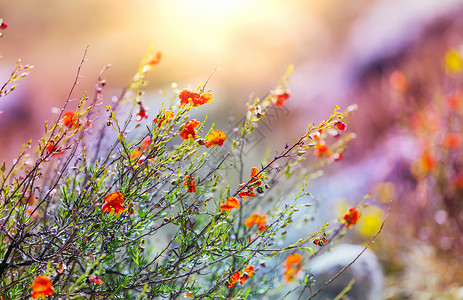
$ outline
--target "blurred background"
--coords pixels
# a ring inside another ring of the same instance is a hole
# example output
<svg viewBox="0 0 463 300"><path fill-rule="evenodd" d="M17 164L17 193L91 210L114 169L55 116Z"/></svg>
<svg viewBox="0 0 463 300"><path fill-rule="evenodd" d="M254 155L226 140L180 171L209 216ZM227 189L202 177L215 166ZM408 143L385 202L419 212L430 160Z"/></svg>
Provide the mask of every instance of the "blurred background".
<svg viewBox="0 0 463 300"><path fill-rule="evenodd" d="M158 91L176 82L178 86L195 88L217 68L207 86L215 94L209 113L213 121L226 124L231 111L237 118L245 112L244 105L251 95L262 97L275 86L290 64L296 68L288 85L292 96L286 103L287 110L265 133L259 148L277 148L299 136L309 123L318 123L332 111L335 103L343 109L354 103L360 105L348 128L359 136L348 148L343 160L313 189L329 200L323 207L327 216L339 217L346 206L355 204L371 190L380 203L364 213L364 224L348 238L355 243L365 243L376 231L385 215L387 204L392 199L393 204L385 229L373 247L386 273L385 299L463 299L461 270L449 268L454 261L463 262L462 214L452 216L448 212L462 208L460 193L453 191L452 200L446 200L447 191L434 190L434 184L440 179L430 172L422 176L412 172L412 165L424 153L409 122L413 111L423 108L440 97L443 102L461 83L459 75L451 74L452 83L444 79L443 59L448 48L460 49L463 41L463 0L323 0L226 0L112 1L70 0L66 1L50 0L37 1L17 0L0 2L0 17L9 25L0 41L0 83L7 79L17 59L34 66L29 76L19 82L16 91L0 99L0 160L10 166L22 143L30 139L35 143L43 134L43 121L54 119L53 108L61 106L67 97L84 52L88 48L80 82L72 97L80 98L86 91L92 96L98 74L105 65L111 64L104 77L107 83L104 100L109 103L112 96L118 96L133 76L141 59L151 44L162 53L162 63L148 74L149 88L145 103L153 112L164 98ZM390 74L400 69L408 80L406 91L398 91L390 83ZM447 162L448 166L459 170L459 164Z"/></svg>

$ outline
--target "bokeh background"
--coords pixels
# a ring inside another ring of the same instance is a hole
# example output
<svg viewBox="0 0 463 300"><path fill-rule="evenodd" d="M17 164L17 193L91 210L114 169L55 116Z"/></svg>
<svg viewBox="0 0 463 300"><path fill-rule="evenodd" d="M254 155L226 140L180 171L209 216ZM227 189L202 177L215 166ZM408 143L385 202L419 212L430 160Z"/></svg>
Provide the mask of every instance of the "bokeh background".
<svg viewBox="0 0 463 300"><path fill-rule="evenodd" d="M448 48L460 49L463 39L463 0L291 0L176 0L162 1L134 0L130 1L52 0L29 1L0 1L0 16L9 25L0 41L0 81L6 80L17 59L34 66L29 76L19 82L17 90L0 101L0 162L11 164L21 144L28 140L36 141L43 135L43 121L54 119L53 108L61 106L68 95L84 52L88 48L79 84L72 96L79 98L87 90L91 96L99 72L105 65L112 64L105 74L107 85L104 99L109 103L112 96L118 96L134 74L141 59L151 44L163 53L162 63L148 75L149 85L145 103L153 112L163 99L158 90L167 89L175 81L179 87L195 87L214 73L207 86L214 93L214 101L208 113L213 121L227 123L231 114L238 116L244 113L244 104L251 96L263 96L278 83L290 63L296 68L288 85L292 95L286 104L287 111L265 134L259 148L278 147L300 135L309 123L318 123L331 112L335 104L343 108L355 103L360 106L348 127L359 136L349 147L342 161L330 170L329 174L311 188L327 200L321 207L325 215L339 217L344 208L357 202L371 190L378 203L365 212L363 225L347 238L353 243L364 244L376 231L385 215L387 204L392 199L392 207L383 232L373 248L382 263L386 278L384 297L390 299L463 299L463 276L457 267L463 264L461 227L449 225L445 233L440 230L451 217L439 196L422 199L421 178L415 177L410 168L421 153L408 122L410 111L421 106L408 106L401 101L408 98L391 91L388 76L397 69L416 79L409 96L421 103L432 100L434 91L446 94L442 60ZM432 179L425 190L434 190ZM455 219L463 222L461 214Z"/></svg>

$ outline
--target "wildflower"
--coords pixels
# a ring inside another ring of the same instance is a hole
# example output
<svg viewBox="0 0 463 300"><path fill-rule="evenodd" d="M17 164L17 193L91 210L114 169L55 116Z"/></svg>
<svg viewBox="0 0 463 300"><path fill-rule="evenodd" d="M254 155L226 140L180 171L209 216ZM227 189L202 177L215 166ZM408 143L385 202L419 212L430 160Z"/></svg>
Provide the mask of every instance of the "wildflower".
<svg viewBox="0 0 463 300"><path fill-rule="evenodd" d="M72 111L66 111L62 116L61 120L63 124L67 127L71 127L71 128L75 125L77 121L77 117L76 117L74 112Z"/></svg>
<svg viewBox="0 0 463 300"><path fill-rule="evenodd" d="M195 183L195 179L191 176L187 176L184 184L187 188L189 193L196 193Z"/></svg>
<svg viewBox="0 0 463 300"><path fill-rule="evenodd" d="M290 96L290 95L288 91L285 91L278 89L279 90L275 90L273 94L274 94L275 99L274 104L275 106L279 107L283 106L287 99L288 100Z"/></svg>
<svg viewBox="0 0 463 300"><path fill-rule="evenodd" d="M97 275L96 275L92 277L89 277L89 281L93 282L99 285L101 285L103 282L101 278L102 277L100 277Z"/></svg>
<svg viewBox="0 0 463 300"><path fill-rule="evenodd" d="M336 127L341 131L345 131L347 127L347 126L344 122L338 121L333 125Z"/></svg>
<svg viewBox="0 0 463 300"><path fill-rule="evenodd" d="M461 138L459 134L457 133L447 133L445 137L443 142L443 146L447 148L456 148L460 146L461 142Z"/></svg>
<svg viewBox="0 0 463 300"><path fill-rule="evenodd" d="M169 123L172 118L173 118L174 114L174 112L170 110L168 110L164 112L164 116L158 120L156 117L153 121L155 123L159 122L158 124L158 128L160 128Z"/></svg>
<svg viewBox="0 0 463 300"><path fill-rule="evenodd" d="M52 282L48 277L44 276L37 276L34 280L32 284L32 288L33 292L32 291L31 297L34 299L48 295L52 295L53 291L51 287L52 287Z"/></svg>
<svg viewBox="0 0 463 300"><path fill-rule="evenodd" d="M447 104L450 110L459 110L462 106L463 102L463 98L462 97L461 92L457 93L455 93L448 96L447 99Z"/></svg>
<svg viewBox="0 0 463 300"><path fill-rule="evenodd" d="M246 201L247 196L248 197L254 197L256 195L253 191L253 188L249 188L248 190L239 192L237 196L245 201Z"/></svg>
<svg viewBox="0 0 463 300"><path fill-rule="evenodd" d="M4 30L8 28L8 24L4 22L1 22L0 27L0 29Z"/></svg>
<svg viewBox="0 0 463 300"><path fill-rule="evenodd" d="M317 238L312 242L316 245L320 246L320 247L324 245L324 244L328 242L328 239L324 236L322 237Z"/></svg>
<svg viewBox="0 0 463 300"><path fill-rule="evenodd" d="M392 88L401 93L405 93L407 89L408 86L406 78L403 73L397 70L392 73L391 74L389 78L389 82Z"/></svg>
<svg viewBox="0 0 463 300"><path fill-rule="evenodd" d="M150 70L155 66L160 63L162 56L162 54L159 50L152 58L152 59L148 61L148 62L143 68L142 72L145 73Z"/></svg>
<svg viewBox="0 0 463 300"><path fill-rule="evenodd" d="M148 118L148 113L147 108L140 103L139 104L139 111L136 115L136 121L139 122L145 118Z"/></svg>
<svg viewBox="0 0 463 300"><path fill-rule="evenodd" d="M336 153L332 156L334 159L334 161L339 161L343 159L343 154L341 153Z"/></svg>
<svg viewBox="0 0 463 300"><path fill-rule="evenodd" d="M180 132L180 136L181 138L186 140L192 138L190 139L194 139L197 135L195 131L195 128L200 125L200 122L195 119L188 121L183 127L182 131Z"/></svg>
<svg viewBox="0 0 463 300"><path fill-rule="evenodd" d="M286 282L293 280L294 278L300 270L301 268L302 257L299 253L296 253L288 255L284 264L285 273L283 274L283 278L284 278Z"/></svg>
<svg viewBox="0 0 463 300"><path fill-rule="evenodd" d="M221 203L220 206L221 211L228 210L235 208L239 208L239 203L238 199L234 197L231 197L227 199L225 203Z"/></svg>
<svg viewBox="0 0 463 300"><path fill-rule="evenodd" d="M124 210L124 206L123 208L122 204L124 201L124 196L119 192L112 192L104 197L105 203L102 208L102 211L110 211L114 209L116 214L121 214Z"/></svg>
<svg viewBox="0 0 463 300"><path fill-rule="evenodd" d="M188 89L184 89L179 95L181 102L180 101L181 106L185 106L185 105L189 104L193 106L198 106L209 103L212 101L213 96L209 93L199 94L201 93L193 92Z"/></svg>
<svg viewBox="0 0 463 300"><path fill-rule="evenodd" d="M240 277L240 284L243 285L247 279L251 278L255 269L253 265L248 265L244 270L243 268L242 275Z"/></svg>
<svg viewBox="0 0 463 300"><path fill-rule="evenodd" d="M194 295L190 293L185 293L183 296L183 298L194 297Z"/></svg>
<svg viewBox="0 0 463 300"><path fill-rule="evenodd" d="M343 219L345 221L343 225L346 228L350 227L358 223L359 219L361 215L356 209L356 207L351 207L345 215Z"/></svg>
<svg viewBox="0 0 463 300"><path fill-rule="evenodd" d="M254 225L258 226L258 228L260 231L264 231L266 228L266 221L267 217L261 212L257 212L252 215L252 216L245 220L245 225L248 227L250 227Z"/></svg>
<svg viewBox="0 0 463 300"><path fill-rule="evenodd" d="M235 285L238 281L240 278L240 272L238 271L236 272L231 276L229 280L229 284L227 286L228 290L229 289Z"/></svg>
<svg viewBox="0 0 463 300"><path fill-rule="evenodd" d="M213 130L212 132L208 134L206 138L209 140L204 145L208 148L212 145L213 145L215 149L217 145L221 147L226 139L226 134L219 130Z"/></svg>
<svg viewBox="0 0 463 300"><path fill-rule="evenodd" d="M258 175L256 175L260 172L259 171L257 168L253 167L252 169L251 167L251 173L250 177L251 179L251 183L257 182L255 183L258 185L262 184L261 183L261 181L257 181L262 177L262 173Z"/></svg>
<svg viewBox="0 0 463 300"><path fill-rule="evenodd" d="M315 146L316 148L314 154L317 157L321 157L328 149L328 148L325 141L324 140L320 140Z"/></svg>
<svg viewBox="0 0 463 300"><path fill-rule="evenodd" d="M445 55L444 62L445 71L450 75L455 75L453 74L460 73L463 69L463 59L459 51L455 49L449 49L446 53Z"/></svg>

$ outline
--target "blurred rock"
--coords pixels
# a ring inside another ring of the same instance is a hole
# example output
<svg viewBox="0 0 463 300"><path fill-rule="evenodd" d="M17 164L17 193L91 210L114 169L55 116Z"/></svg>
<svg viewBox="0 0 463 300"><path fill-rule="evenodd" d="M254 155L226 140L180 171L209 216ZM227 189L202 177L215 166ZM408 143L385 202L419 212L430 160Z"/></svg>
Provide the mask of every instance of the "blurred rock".
<svg viewBox="0 0 463 300"><path fill-rule="evenodd" d="M345 295L351 300L378 300L382 299L384 277L382 268L373 252L367 249L349 268L323 290L318 296L314 298L319 300L326 299L333 299L343 291L349 284L353 278L355 281L351 288ZM342 269L350 263L362 251L364 247L359 245L343 244L334 247L329 253L328 251L312 261L309 266L316 282L312 289L314 293L326 282L332 278ZM303 295L302 299L307 299L311 296L308 291Z"/></svg>

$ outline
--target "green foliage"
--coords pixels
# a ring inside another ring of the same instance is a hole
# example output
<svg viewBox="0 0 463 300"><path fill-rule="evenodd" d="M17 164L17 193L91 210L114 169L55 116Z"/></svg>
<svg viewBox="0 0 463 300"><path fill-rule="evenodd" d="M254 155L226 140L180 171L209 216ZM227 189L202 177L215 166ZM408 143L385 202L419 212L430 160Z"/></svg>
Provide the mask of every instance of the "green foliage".
<svg viewBox="0 0 463 300"><path fill-rule="evenodd" d="M47 122L45 133L34 153L30 153L31 142L19 153L17 161L8 169L3 162L0 169L1 227L0 260L0 294L7 299L18 299L30 296L32 282L37 275L47 276L53 281L53 297L64 299L143 299L193 297L200 299L222 298L245 299L257 298L283 285L279 263L287 254L299 251L306 256L304 264L319 250L310 246L317 236L327 236L332 244L345 229L338 223L324 225L318 230L299 239L291 238L284 247L280 242L295 230L295 218L308 213L307 182L318 175L321 168L333 162L353 136L347 133L322 152L316 143L342 133L335 125L345 121L350 112L343 114L336 108L329 117L318 125L311 124L301 137L261 163L260 168L252 169L250 179L237 187L229 183L225 172L235 169L246 177L248 172L243 166L243 144L265 118L267 109L288 95L286 85L291 68L275 89L262 99L256 99L249 106L245 122L227 134L225 145L214 139L214 123L207 132L207 117L192 129L189 124L191 111L200 109L202 104L178 102L183 93L173 88L153 121L143 121L147 116L143 102L146 73L159 62L160 54L148 52L132 81L113 105L108 105L105 113L95 109L103 103L104 80L101 72L93 98L83 95L72 112L67 112L72 102L68 99L50 129ZM251 264L256 270L247 274L248 280L227 288L233 274L244 269ZM266 217L264 224L249 225L245 222L260 210ZM223 208L233 196L239 200L239 208ZM205 85L200 84L194 93L206 97ZM300 168L310 156L315 160L310 167ZM240 164L229 163L232 158L239 158ZM313 157L314 151L321 151L320 157Z"/></svg>

